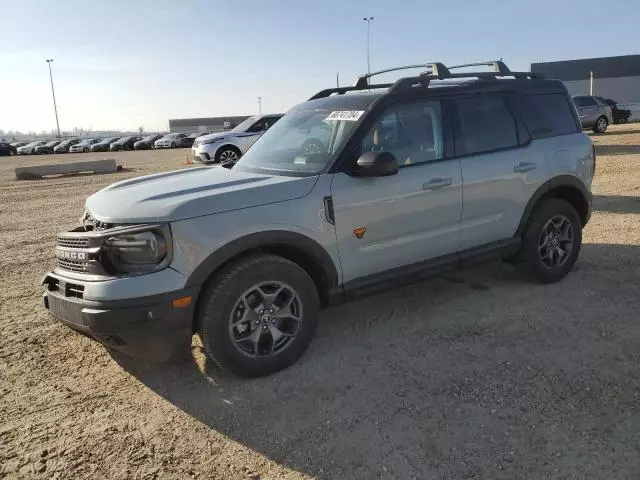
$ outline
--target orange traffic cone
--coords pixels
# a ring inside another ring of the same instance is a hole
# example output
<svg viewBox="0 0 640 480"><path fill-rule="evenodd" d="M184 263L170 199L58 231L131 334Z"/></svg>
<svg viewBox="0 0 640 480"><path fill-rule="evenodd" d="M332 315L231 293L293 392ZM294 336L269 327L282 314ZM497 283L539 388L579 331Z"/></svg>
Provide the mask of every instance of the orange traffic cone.
<svg viewBox="0 0 640 480"><path fill-rule="evenodd" d="M193 161L189 158L188 153L185 152L184 165L189 165L193 164Z"/></svg>

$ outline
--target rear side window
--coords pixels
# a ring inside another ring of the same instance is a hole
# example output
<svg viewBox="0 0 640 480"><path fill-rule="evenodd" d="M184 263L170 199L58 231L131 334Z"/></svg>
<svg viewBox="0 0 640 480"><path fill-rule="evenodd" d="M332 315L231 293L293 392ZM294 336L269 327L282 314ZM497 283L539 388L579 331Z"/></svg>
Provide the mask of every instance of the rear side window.
<svg viewBox="0 0 640 480"><path fill-rule="evenodd" d="M538 139L571 134L578 132L578 127L570 105L565 95L561 94L537 94L535 95L525 95L520 98L520 109L521 115L533 139Z"/></svg>
<svg viewBox="0 0 640 480"><path fill-rule="evenodd" d="M595 106L598 104L592 97L586 96L579 96L573 98L574 102L577 107L584 107Z"/></svg>
<svg viewBox="0 0 640 480"><path fill-rule="evenodd" d="M462 155L476 154L518 146L518 139L515 121L502 97L483 97L456 99L458 115L456 133L456 155Z"/></svg>

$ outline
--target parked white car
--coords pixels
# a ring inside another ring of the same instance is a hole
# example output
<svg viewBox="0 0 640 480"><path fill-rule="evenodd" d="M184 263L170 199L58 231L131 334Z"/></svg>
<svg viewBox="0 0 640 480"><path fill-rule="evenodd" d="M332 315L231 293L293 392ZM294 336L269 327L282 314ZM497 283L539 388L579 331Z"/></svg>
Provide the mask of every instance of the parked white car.
<svg viewBox="0 0 640 480"><path fill-rule="evenodd" d="M271 115L262 115L250 117L242 122L230 131L220 132L202 136L196 139L192 147L193 157L195 161L206 163L219 163L225 165L234 164L249 148L256 140L278 120L284 115L281 114L275 114Z"/></svg>
<svg viewBox="0 0 640 480"><path fill-rule="evenodd" d="M28 144L18 148L16 152L20 155L27 155L34 154L35 152L36 147L41 146L47 143L47 141L42 140L44 141L36 141L29 143Z"/></svg>

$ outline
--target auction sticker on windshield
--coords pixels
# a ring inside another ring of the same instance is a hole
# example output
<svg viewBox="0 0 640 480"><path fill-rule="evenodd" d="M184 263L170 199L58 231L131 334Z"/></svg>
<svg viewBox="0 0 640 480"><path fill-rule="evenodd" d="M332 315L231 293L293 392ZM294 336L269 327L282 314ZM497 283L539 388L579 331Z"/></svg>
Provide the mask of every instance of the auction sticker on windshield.
<svg viewBox="0 0 640 480"><path fill-rule="evenodd" d="M365 111L334 111L324 120L329 121L357 121L362 115Z"/></svg>

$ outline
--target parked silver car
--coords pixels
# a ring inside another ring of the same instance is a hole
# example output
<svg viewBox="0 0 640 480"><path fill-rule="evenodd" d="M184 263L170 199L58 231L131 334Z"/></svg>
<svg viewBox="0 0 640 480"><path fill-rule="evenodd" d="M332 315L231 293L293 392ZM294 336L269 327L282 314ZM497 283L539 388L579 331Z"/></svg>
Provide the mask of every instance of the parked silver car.
<svg viewBox="0 0 640 480"><path fill-rule="evenodd" d="M69 147L69 153L78 153L80 152L87 153L91 150L91 146L101 141L101 138L88 138L90 139L85 139L78 143Z"/></svg>
<svg viewBox="0 0 640 480"><path fill-rule="evenodd" d="M159 139L154 142L154 148L158 149L165 148L181 148L186 147L187 139L187 134L183 133L170 133Z"/></svg>
<svg viewBox="0 0 640 480"><path fill-rule="evenodd" d="M270 115L263 115L250 117L242 122L230 131L213 133L208 135L201 136L194 141L192 149L193 156L196 161L204 163L220 163L224 165L231 165L235 163L262 134L266 131L279 119L284 115L281 114L274 114Z"/></svg>
<svg viewBox="0 0 640 480"><path fill-rule="evenodd" d="M591 128L596 133L604 133L607 129L608 125L613 123L612 109L607 103L597 97L589 96L574 96L573 99L577 109L582 127L586 129Z"/></svg>

